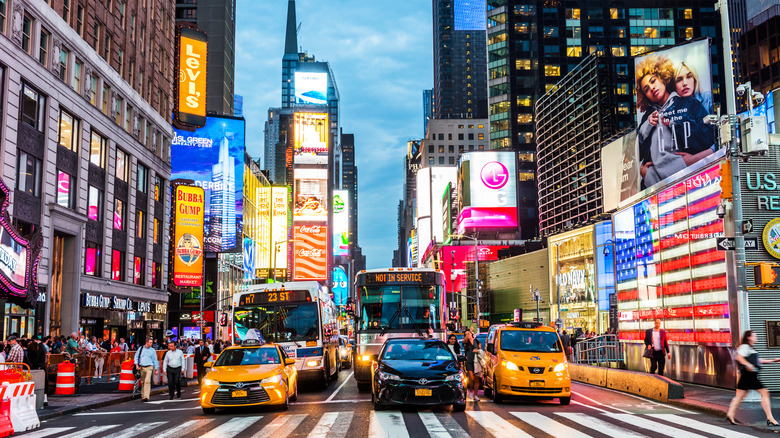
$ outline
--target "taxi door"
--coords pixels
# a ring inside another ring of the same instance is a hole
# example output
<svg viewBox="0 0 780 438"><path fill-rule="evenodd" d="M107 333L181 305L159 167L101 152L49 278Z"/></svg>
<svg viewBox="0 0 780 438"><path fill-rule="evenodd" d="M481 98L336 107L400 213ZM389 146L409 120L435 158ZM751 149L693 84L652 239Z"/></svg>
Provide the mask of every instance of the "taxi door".
<svg viewBox="0 0 780 438"><path fill-rule="evenodd" d="M276 346L279 350L282 360L283 368L283 372L285 379L287 383L287 391L289 396L292 396L294 393L294 389L297 385L297 371L294 364L288 365L284 365L284 363L288 357L285 349L280 346Z"/></svg>
<svg viewBox="0 0 780 438"><path fill-rule="evenodd" d="M485 366L484 379L490 382L490 386L495 390L492 380L496 367L498 367L501 362L496 350L496 340L499 327L494 326L490 328L486 339L485 354Z"/></svg>

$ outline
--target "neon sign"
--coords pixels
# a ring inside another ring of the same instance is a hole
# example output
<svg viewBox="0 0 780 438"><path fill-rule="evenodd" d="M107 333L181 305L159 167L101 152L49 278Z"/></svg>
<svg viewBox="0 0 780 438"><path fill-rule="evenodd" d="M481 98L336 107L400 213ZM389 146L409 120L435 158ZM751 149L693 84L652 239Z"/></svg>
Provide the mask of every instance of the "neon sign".
<svg viewBox="0 0 780 438"><path fill-rule="evenodd" d="M1 295L23 296L29 304L35 303L38 299L38 293L37 272L40 260L40 254L43 243L43 236L39 231L28 239L19 235L12 225L7 210L9 202L9 191L6 185L0 179L0 287Z"/></svg>

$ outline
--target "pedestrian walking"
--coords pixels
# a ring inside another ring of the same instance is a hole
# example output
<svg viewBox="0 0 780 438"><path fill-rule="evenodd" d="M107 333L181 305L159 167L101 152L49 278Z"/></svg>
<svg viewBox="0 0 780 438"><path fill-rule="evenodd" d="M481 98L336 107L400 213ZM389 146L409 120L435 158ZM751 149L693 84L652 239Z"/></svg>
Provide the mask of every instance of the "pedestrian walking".
<svg viewBox="0 0 780 438"><path fill-rule="evenodd" d="M142 401L145 402L149 400L152 376L158 372L159 362L157 358L156 351L152 348L153 342L152 338L148 338L144 346L141 346L137 351L135 355L135 366L141 372L142 388Z"/></svg>
<svg viewBox="0 0 780 438"><path fill-rule="evenodd" d="M483 374L484 352L481 348L481 344L479 340L475 338L474 343L474 347L472 351L473 357L474 373L473 371L474 378L472 383L473 387L473 402L479 402L478 393Z"/></svg>
<svg viewBox="0 0 780 438"><path fill-rule="evenodd" d="M468 380L467 391L467 399L469 396L469 392L471 384L475 379L474 372L474 355L473 351L475 339L470 329L467 329L464 334L463 345L463 351L466 358L466 363L465 363Z"/></svg>
<svg viewBox="0 0 780 438"><path fill-rule="evenodd" d="M199 384L201 383L206 373L205 363L210 361L210 353L209 349L205 345L204 340L199 340L199 346L195 350L195 355L194 360L197 367L198 374L197 376Z"/></svg>
<svg viewBox="0 0 780 438"><path fill-rule="evenodd" d="M647 350L650 350L650 360L651 362L650 373L653 374L658 370L658 375L663 376L665 367L666 360L671 359L671 355L666 332L661 327L661 320L656 318L654 325L654 329L646 329L644 341Z"/></svg>
<svg viewBox="0 0 780 438"><path fill-rule="evenodd" d="M750 390L756 390L761 396L761 405L767 417L766 421L768 426L778 427L780 425L773 417L771 409L770 395L768 389L763 386L758 377L762 364L766 364L780 362L780 358L776 358L771 360L760 358L758 353L753 347L757 339L756 334L751 330L746 330L741 339L741 343L738 348L736 358L738 365L739 374L736 394L730 404L727 414L728 421L733 424L738 424L734 417L743 400Z"/></svg>
<svg viewBox="0 0 780 438"><path fill-rule="evenodd" d="M177 398L181 398L181 376L184 359L182 350L178 349L173 341L168 341L168 350L164 355L162 371L168 380L168 384L170 399L174 400L174 394L176 394Z"/></svg>
<svg viewBox="0 0 780 438"><path fill-rule="evenodd" d="M571 362L572 358L572 343L571 338L568 334L566 330L563 330L561 336L561 340L564 351L567 361Z"/></svg>
<svg viewBox="0 0 780 438"><path fill-rule="evenodd" d="M458 342L456 335L452 334L451 333L448 337L447 344L448 347L456 358L457 359L461 352L459 343Z"/></svg>

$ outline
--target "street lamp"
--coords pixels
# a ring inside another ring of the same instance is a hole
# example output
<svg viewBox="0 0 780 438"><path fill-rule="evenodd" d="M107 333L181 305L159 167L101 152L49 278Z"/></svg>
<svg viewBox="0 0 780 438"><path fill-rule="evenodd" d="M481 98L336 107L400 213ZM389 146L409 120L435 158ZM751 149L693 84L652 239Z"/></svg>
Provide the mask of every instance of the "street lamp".
<svg viewBox="0 0 780 438"><path fill-rule="evenodd" d="M272 271L272 277L274 284L276 281L276 258L278 251L278 245L288 242L287 238L284 240L274 242L274 253Z"/></svg>
<svg viewBox="0 0 780 438"><path fill-rule="evenodd" d="M560 264L559 259L560 245L564 242L559 242L554 245L556 249L556 274L555 278L557 295L557 312L558 316L556 320L556 326L560 329L563 325L563 321L561 317L560 289L560 276L559 278L560 270Z"/></svg>
<svg viewBox="0 0 780 438"><path fill-rule="evenodd" d="M474 241L475 257L475 280L476 298L477 328L475 334L479 334L480 328L480 290L479 286L480 282L479 278L478 259L478 239L472 236L464 235L450 235L450 237L455 237L459 239L465 238Z"/></svg>

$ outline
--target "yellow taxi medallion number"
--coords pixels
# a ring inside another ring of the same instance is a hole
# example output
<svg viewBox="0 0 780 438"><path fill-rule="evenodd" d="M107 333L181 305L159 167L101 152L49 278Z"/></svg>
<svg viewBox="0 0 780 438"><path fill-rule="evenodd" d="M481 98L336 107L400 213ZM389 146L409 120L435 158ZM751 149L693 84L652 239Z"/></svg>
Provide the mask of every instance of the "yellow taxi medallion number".
<svg viewBox="0 0 780 438"><path fill-rule="evenodd" d="M533 387L544 387L545 385L545 381L530 381L530 386Z"/></svg>
<svg viewBox="0 0 780 438"><path fill-rule="evenodd" d="M236 398L241 397L247 397L247 391L245 390L235 390L237 391L232 391L232 397Z"/></svg>
<svg viewBox="0 0 780 438"><path fill-rule="evenodd" d="M431 389L423 388L418 388L416 389L415 390L415 396L432 396L432 391Z"/></svg>

